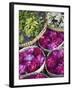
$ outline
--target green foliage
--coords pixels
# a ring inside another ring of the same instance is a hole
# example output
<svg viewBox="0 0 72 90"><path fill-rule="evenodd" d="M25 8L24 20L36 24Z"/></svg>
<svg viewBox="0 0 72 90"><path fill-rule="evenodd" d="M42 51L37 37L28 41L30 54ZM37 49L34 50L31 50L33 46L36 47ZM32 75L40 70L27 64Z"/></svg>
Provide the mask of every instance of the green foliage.
<svg viewBox="0 0 72 90"><path fill-rule="evenodd" d="M22 44L24 40L24 38L22 34L20 35L19 36L19 43Z"/></svg>
<svg viewBox="0 0 72 90"><path fill-rule="evenodd" d="M25 36L31 37L31 39L36 37L40 32L42 29L44 25L45 19L45 13L44 12L40 12L28 11L24 11L20 10L19 13L19 28L20 30L23 34ZM21 44L22 42L23 44L23 38L21 35L19 39L21 40L19 40ZM25 39L25 38L24 37L24 39Z"/></svg>

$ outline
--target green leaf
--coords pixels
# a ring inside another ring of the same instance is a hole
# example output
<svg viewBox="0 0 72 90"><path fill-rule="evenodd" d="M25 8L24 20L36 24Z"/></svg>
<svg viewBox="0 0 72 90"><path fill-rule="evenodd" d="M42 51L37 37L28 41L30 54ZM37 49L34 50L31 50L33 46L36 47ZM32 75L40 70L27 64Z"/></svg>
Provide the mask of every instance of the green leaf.
<svg viewBox="0 0 72 90"><path fill-rule="evenodd" d="M22 44L24 40L24 39L23 35L19 35L19 43Z"/></svg>

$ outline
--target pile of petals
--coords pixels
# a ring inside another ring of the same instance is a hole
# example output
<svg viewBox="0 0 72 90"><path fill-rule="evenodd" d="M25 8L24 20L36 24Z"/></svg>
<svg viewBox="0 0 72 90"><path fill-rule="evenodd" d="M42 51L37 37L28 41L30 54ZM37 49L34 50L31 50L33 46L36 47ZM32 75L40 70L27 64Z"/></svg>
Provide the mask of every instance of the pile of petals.
<svg viewBox="0 0 72 90"><path fill-rule="evenodd" d="M53 74L59 75L63 75L64 73L64 50L62 49L58 50L55 50L51 52L48 56L46 61L47 71Z"/></svg>
<svg viewBox="0 0 72 90"><path fill-rule="evenodd" d="M47 28L46 32L44 34L39 40L39 45L43 48L48 50L52 50L56 48L61 44L62 44L62 43L64 40L64 32L58 32Z"/></svg>
<svg viewBox="0 0 72 90"><path fill-rule="evenodd" d="M23 50L19 52L19 73L20 75L24 75L28 73L34 72L40 68L43 64L45 60L45 57L43 53L40 48L36 47L30 47L32 48L23 49Z"/></svg>

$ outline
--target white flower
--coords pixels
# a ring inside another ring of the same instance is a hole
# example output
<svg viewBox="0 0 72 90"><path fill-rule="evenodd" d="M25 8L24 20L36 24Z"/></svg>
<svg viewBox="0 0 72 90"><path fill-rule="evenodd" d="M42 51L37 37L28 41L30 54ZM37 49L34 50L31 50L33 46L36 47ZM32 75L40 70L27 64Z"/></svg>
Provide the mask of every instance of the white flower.
<svg viewBox="0 0 72 90"><path fill-rule="evenodd" d="M64 23L60 23L59 27L64 27Z"/></svg>
<svg viewBox="0 0 72 90"><path fill-rule="evenodd" d="M51 23L51 19L48 19L48 24L50 24Z"/></svg>
<svg viewBox="0 0 72 90"><path fill-rule="evenodd" d="M61 17L57 16L56 17L55 19L58 20L59 23Z"/></svg>
<svg viewBox="0 0 72 90"><path fill-rule="evenodd" d="M51 25L51 27L53 27L57 25L61 28L62 27L63 29L64 25L64 22L63 24L64 20L64 15L63 15L59 12L48 12L47 15L48 21L48 25L52 24ZM53 16L56 21L57 19L57 22L53 24L52 25ZM60 26L59 24L60 21ZM61 21L62 19L62 23Z"/></svg>

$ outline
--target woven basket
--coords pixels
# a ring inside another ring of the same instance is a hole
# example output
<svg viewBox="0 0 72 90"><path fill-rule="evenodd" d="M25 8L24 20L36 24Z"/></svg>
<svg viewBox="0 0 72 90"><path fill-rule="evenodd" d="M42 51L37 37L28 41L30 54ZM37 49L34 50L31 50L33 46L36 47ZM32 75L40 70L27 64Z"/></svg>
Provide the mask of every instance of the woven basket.
<svg viewBox="0 0 72 90"><path fill-rule="evenodd" d="M65 75L61 74L60 75L54 74L48 71L47 66L45 64L45 68L49 76L54 77L63 77ZM64 47L59 47L61 48L55 49L57 50L64 49ZM52 51L48 53L47 58L51 53ZM53 49L53 51L54 51L54 50Z"/></svg>

